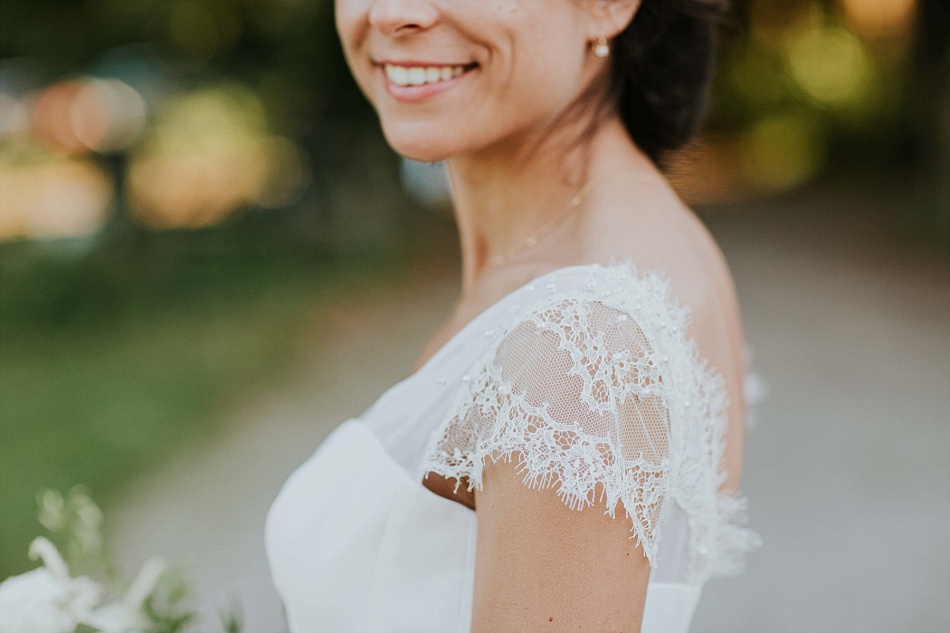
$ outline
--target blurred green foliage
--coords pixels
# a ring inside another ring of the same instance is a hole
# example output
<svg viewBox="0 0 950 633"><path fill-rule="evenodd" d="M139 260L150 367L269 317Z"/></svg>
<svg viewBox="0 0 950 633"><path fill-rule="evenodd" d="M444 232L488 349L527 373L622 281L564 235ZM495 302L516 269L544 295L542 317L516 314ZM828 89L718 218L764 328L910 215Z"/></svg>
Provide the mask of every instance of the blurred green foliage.
<svg viewBox="0 0 950 633"><path fill-rule="evenodd" d="M0 577L27 569L26 546L38 532L34 495L41 487L63 488L85 483L106 507L136 476L160 465L188 445L208 439L225 419L231 403L250 386L284 375L312 322L367 277L380 277L385 264L392 268L392 253L383 251L345 260L333 259L318 249L292 248L293 240L245 221L239 226L146 235L125 256L108 250L50 257L37 252L43 245L10 244L0 247L0 443L4 451L0 474Z"/></svg>

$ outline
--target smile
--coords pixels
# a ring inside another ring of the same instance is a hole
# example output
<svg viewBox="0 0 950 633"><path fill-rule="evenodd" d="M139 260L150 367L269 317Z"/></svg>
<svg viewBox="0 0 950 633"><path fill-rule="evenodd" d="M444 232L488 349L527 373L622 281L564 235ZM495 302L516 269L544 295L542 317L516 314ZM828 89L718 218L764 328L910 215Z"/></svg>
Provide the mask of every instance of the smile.
<svg viewBox="0 0 950 633"><path fill-rule="evenodd" d="M388 80L398 86L405 87L420 86L445 82L455 78L474 68L475 64L443 66L403 66L384 63L383 67Z"/></svg>

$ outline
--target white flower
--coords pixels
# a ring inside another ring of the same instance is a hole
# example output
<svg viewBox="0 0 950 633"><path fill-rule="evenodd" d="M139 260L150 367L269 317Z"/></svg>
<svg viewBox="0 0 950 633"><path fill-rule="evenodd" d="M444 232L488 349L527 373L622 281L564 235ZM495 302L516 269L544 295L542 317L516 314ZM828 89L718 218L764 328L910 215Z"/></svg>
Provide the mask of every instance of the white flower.
<svg viewBox="0 0 950 633"><path fill-rule="evenodd" d="M30 543L28 554L30 559L35 560L39 558L45 567L53 577L60 581L67 582L70 578L68 567L57 549L48 539L41 537L37 537Z"/></svg>
<svg viewBox="0 0 950 633"><path fill-rule="evenodd" d="M153 629L155 624L146 612L145 604L153 595L166 566L160 559L151 559L146 563L120 599L108 604L104 602L105 588L86 576L72 577L68 566L55 546L46 538L38 537L29 546L29 558L42 560L42 567L0 582L0 633L76 633L77 628L93 630L97 633L143 633ZM79 544L78 555L102 558L100 535L102 512L81 489L75 487L66 500L56 491L47 491L39 497L41 523L53 532L68 533L71 545Z"/></svg>
<svg viewBox="0 0 950 633"><path fill-rule="evenodd" d="M161 575L165 570L165 563L159 559L153 558L147 561L125 594L123 602L131 607L140 608L145 601L154 591Z"/></svg>
<svg viewBox="0 0 950 633"><path fill-rule="evenodd" d="M90 616L101 597L101 588L88 577L71 578L66 564L53 544L43 537L37 537L30 545L29 554L32 559L41 558L44 567L8 579L0 584L0 621L3 633L73 633L78 624Z"/></svg>
<svg viewBox="0 0 950 633"><path fill-rule="evenodd" d="M3 633L73 633L78 624L88 617L100 596L99 587L88 578L62 579L56 576L48 569L44 567L8 579L0 584L0 627Z"/></svg>
<svg viewBox="0 0 950 633"><path fill-rule="evenodd" d="M121 602L105 606L97 610L81 622L105 633L136 633L147 628L150 624L143 611L142 607L144 602L153 592L160 576L165 568L164 563L157 559L150 559L143 567L135 580L126 592Z"/></svg>
<svg viewBox="0 0 950 633"><path fill-rule="evenodd" d="M81 622L103 633L138 633L149 627L149 622L145 617L140 607L131 608L123 602L107 605L97 610L89 616L83 619Z"/></svg>

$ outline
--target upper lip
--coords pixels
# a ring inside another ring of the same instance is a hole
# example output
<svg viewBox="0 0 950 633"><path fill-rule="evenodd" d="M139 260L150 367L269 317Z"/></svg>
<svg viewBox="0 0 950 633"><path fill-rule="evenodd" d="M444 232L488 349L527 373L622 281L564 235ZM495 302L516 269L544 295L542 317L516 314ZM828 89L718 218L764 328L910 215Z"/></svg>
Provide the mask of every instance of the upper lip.
<svg viewBox="0 0 950 633"><path fill-rule="evenodd" d="M387 65L409 67L452 67L459 66L466 67L474 64L476 62L441 62L433 61L411 60L399 60L381 59L374 62L379 65Z"/></svg>

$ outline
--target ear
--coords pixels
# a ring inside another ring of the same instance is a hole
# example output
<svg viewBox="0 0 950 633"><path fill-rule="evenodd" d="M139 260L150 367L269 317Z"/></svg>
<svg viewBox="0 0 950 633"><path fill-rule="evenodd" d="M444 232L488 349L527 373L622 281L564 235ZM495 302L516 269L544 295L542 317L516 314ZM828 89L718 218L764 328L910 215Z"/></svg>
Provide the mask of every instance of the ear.
<svg viewBox="0 0 950 633"><path fill-rule="evenodd" d="M588 36L590 40L602 36L610 39L622 32L630 23L636 14L641 4L641 0L582 0L588 19Z"/></svg>

